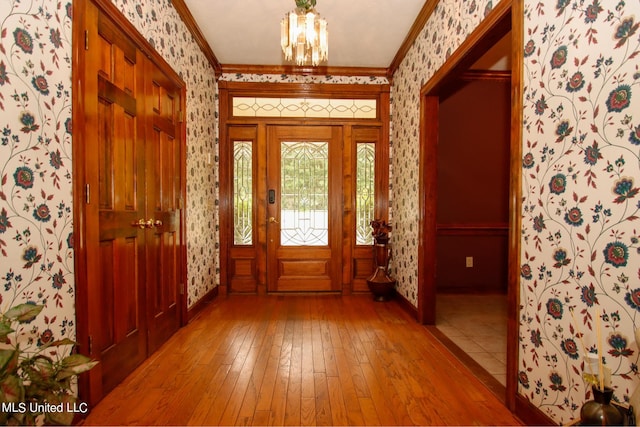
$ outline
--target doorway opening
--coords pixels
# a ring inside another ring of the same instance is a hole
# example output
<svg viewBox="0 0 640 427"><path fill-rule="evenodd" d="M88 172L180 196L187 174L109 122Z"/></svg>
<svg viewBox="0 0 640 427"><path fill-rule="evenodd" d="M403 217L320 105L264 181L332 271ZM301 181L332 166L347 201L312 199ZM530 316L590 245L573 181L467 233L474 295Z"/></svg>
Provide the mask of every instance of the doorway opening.
<svg viewBox="0 0 640 427"><path fill-rule="evenodd" d="M507 407L515 410L517 379L517 318L519 247L519 202L521 165L521 71L522 54L519 49L508 49L511 65L509 89L510 97L507 121L507 142L501 153L504 159L501 164L507 175L503 182L509 188L498 200L499 214L490 220L480 217L461 217L448 224L442 220L451 214L446 209L440 210L439 206L445 199L441 199L439 183L444 177L439 175L442 166L439 162L441 114L448 109L444 102L461 87L461 80L476 62L511 32L511 45L522 46L521 3L505 1L499 3L421 90L421 134L420 183L422 220L419 271L418 317L436 336L447 337L437 329L438 305L442 300L438 291L466 275L481 280L488 273L469 274L484 263L483 256L492 251L503 253L487 259L500 265L490 271L498 273L499 279L485 281L484 286L500 296L506 314L501 327L506 330L504 363L506 376L502 383L483 369L484 375L475 374L482 380L490 379L493 384L487 384L499 397L504 398ZM461 198L483 200L492 189L477 183L477 170L474 176L467 176L467 190L457 196ZM440 264L446 261L440 252L450 246L455 247L462 264L448 269L461 277L444 277ZM448 338L453 354L462 354L461 360L480 366ZM470 237L481 242L474 250ZM474 100L473 104L483 105L483 100ZM481 282L469 282L474 289ZM506 294L500 284L501 280L506 286ZM462 294L463 286L459 286L458 293ZM471 215L477 212L463 212Z"/></svg>
<svg viewBox="0 0 640 427"><path fill-rule="evenodd" d="M509 165L510 143L509 118L511 113L510 96L510 68L511 34L509 33L455 82L453 93L441 94L439 106L439 132L437 150L437 172L436 309L436 327L489 375L485 375L499 395L503 395L506 384L506 366L509 203Z"/></svg>

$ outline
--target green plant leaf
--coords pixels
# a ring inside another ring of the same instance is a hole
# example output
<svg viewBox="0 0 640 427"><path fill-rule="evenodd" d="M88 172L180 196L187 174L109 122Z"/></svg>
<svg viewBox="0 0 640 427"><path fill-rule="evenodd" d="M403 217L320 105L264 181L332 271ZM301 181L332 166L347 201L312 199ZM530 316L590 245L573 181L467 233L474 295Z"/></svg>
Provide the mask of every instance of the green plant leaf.
<svg viewBox="0 0 640 427"><path fill-rule="evenodd" d="M15 375L10 375L0 380L0 401L5 402L20 402L24 400L24 389L22 379Z"/></svg>
<svg viewBox="0 0 640 427"><path fill-rule="evenodd" d="M0 352L0 372L3 377L6 372L12 372L16 369L18 362L18 352L14 349L2 349Z"/></svg>
<svg viewBox="0 0 640 427"><path fill-rule="evenodd" d="M24 303L11 308L5 313L5 317L13 321L17 321L21 323L26 323L31 321L41 312L44 307L43 305L37 305L29 303Z"/></svg>
<svg viewBox="0 0 640 427"><path fill-rule="evenodd" d="M39 376L41 377L42 381L47 381L52 379L55 375L55 367L51 359L47 357L43 356L39 356L33 359L33 369L38 372Z"/></svg>
<svg viewBox="0 0 640 427"><path fill-rule="evenodd" d="M56 347L68 345L77 345L77 342L74 341L68 338L63 338L65 339L50 342L40 347L40 351L42 351L50 347Z"/></svg>
<svg viewBox="0 0 640 427"><path fill-rule="evenodd" d="M72 367L76 366L83 365L91 361L92 360L88 357L84 355L80 354L72 354L62 359L61 364L64 367Z"/></svg>
<svg viewBox="0 0 640 427"><path fill-rule="evenodd" d="M7 337L10 333L14 332L14 329L12 328L10 323L5 321L6 320L2 320L1 322L0 320L0 342L7 342Z"/></svg>
<svg viewBox="0 0 640 427"><path fill-rule="evenodd" d="M56 376L56 379L61 380L87 371L93 368L99 361L93 361L88 357L81 354L74 354L64 358L61 362L61 369Z"/></svg>
<svg viewBox="0 0 640 427"><path fill-rule="evenodd" d="M65 409L61 412L54 412L52 411L45 413L45 424L50 425L72 425L74 413L66 410L67 408L72 407L76 401L75 397L67 394L60 396L56 396L54 395L47 398L48 403L55 405L62 403L62 408Z"/></svg>

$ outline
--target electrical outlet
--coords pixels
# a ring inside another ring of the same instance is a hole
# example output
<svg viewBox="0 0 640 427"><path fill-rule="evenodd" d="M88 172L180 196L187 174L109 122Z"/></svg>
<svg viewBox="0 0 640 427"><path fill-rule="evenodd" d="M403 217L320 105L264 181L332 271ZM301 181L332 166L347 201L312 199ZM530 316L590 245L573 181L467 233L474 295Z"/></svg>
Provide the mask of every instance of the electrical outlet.
<svg viewBox="0 0 640 427"><path fill-rule="evenodd" d="M473 267L473 258L474 257L468 256L466 258L466 267L469 268Z"/></svg>

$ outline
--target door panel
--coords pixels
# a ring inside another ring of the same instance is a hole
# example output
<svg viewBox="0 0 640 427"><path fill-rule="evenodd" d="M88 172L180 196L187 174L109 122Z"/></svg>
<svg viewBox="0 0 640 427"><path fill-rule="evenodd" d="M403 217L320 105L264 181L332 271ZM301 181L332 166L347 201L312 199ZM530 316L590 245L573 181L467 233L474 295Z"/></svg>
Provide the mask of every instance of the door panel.
<svg viewBox="0 0 640 427"><path fill-rule="evenodd" d="M267 212L268 217L267 226L267 288L271 291L326 291L341 290L340 271L342 216L341 163L340 149L342 141L341 127L319 126L272 126L268 128L267 147L267 188L275 197L268 197Z"/></svg>
<svg viewBox="0 0 640 427"><path fill-rule="evenodd" d="M98 200L99 204L98 223L101 260L97 286L91 286L89 291L99 293L92 299L101 305L90 309L99 311L99 324L94 326L93 342L99 352L102 369L102 382L105 392L111 389L145 359L147 353L145 329L143 284L145 280L144 262L145 230L132 224L145 217L144 170L144 138L140 131L137 105L143 97L142 80L135 76L142 73L143 62L124 38L114 37L112 28L108 21L100 20L99 32L101 56L102 60L95 76L98 80L98 114L97 151L99 158L98 180L99 184Z"/></svg>
<svg viewBox="0 0 640 427"><path fill-rule="evenodd" d="M182 158L181 153L179 113L180 107L180 88L171 83L158 68L150 65L146 74L151 80L147 85L147 111L150 115L147 131L146 172L148 217L153 223L153 227L148 233L152 235L147 245L147 275L149 346L149 351L153 352L179 328L179 292L181 276L180 227L180 203L181 185L180 174Z"/></svg>

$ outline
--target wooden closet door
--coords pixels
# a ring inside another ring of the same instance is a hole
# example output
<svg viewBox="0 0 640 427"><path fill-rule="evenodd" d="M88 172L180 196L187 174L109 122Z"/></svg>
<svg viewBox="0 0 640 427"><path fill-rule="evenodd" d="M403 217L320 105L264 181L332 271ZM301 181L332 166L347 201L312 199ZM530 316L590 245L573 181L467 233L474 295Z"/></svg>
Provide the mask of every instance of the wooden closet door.
<svg viewBox="0 0 640 427"><path fill-rule="evenodd" d="M91 163L97 163L97 170L89 170L92 179L97 173L97 184L88 204L97 204L98 213L97 224L93 216L88 217L88 224L95 224L99 234L99 254L98 275L88 284L90 324L93 351L99 356L103 394L108 392L147 357L145 302L145 250L147 227L145 188L144 83L145 57L128 38L119 33L110 20L100 14L98 21L98 34L91 46L98 60L90 63L98 88L90 102L97 104L95 117L87 117L87 124L95 133L95 138L84 141L92 148L86 153Z"/></svg>
<svg viewBox="0 0 640 427"><path fill-rule="evenodd" d="M181 108L180 88L172 83L156 65L148 63L146 88L147 92L146 149L147 216L154 226L147 232L147 279L146 283L147 295L149 339L149 352L155 351L177 330L180 324L179 294L182 285L181 234L182 206L181 191L181 165L183 161L181 150L180 114Z"/></svg>
<svg viewBox="0 0 640 427"><path fill-rule="evenodd" d="M77 171L75 193L77 245L76 254L78 296L77 301L79 351L101 362L80 383L81 397L93 405L119 383L179 328L186 309L183 288L185 283L184 202L185 157L183 124L181 118L184 105L184 84L163 60L142 51L144 41L130 29L126 30L111 3L80 2L77 25L85 33L79 38L83 45L74 52L78 61L74 125L79 124L74 139L74 167Z"/></svg>

